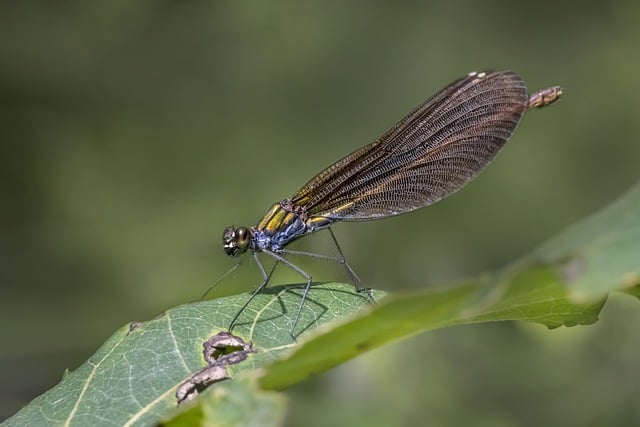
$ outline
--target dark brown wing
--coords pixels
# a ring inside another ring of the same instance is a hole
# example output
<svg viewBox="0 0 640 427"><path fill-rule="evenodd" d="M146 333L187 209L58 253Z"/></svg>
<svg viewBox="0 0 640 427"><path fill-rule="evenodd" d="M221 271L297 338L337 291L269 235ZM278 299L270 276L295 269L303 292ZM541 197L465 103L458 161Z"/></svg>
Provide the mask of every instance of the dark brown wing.
<svg viewBox="0 0 640 427"><path fill-rule="evenodd" d="M512 71L472 73L441 90L418 107L375 142L355 151L318 174L291 198L294 205L304 207L310 216L319 216L343 220L366 220L400 214L434 203L460 189L486 167L512 134L528 105L527 89L523 80Z"/></svg>

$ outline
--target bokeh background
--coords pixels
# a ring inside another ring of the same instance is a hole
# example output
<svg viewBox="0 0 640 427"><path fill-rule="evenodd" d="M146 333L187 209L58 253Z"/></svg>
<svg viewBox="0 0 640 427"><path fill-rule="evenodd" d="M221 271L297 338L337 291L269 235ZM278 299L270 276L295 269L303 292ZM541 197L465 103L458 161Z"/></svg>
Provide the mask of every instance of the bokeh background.
<svg viewBox="0 0 640 427"><path fill-rule="evenodd" d="M0 103L2 208L0 212L0 420L60 380L64 369L78 367L116 328L133 320L150 319L170 307L198 298L233 262L220 249L220 235L225 225L253 225L272 203L288 196L323 167L376 138L432 92L474 69L515 69L533 90L560 83L566 96L551 108L527 113L516 134L490 168L463 191L430 208L385 221L337 225L334 229L350 262L368 286L391 291L436 285L501 267L574 222L612 201L638 180L640 159L640 3L636 1L517 2L502 0L431 2L193 2L115 1L3 2L0 6ZM640 306L630 297L615 296L608 303L597 325L548 331L543 327L510 323L455 328L423 335L373 352L293 389L289 425L488 425L632 425L640 423L640 335ZM215 288L215 296L250 290L256 283L255 267L248 262L242 272ZM305 265L319 280L341 279L339 272L318 263ZM306 250L324 245L322 236L301 242ZM283 274L279 281L300 280Z"/></svg>

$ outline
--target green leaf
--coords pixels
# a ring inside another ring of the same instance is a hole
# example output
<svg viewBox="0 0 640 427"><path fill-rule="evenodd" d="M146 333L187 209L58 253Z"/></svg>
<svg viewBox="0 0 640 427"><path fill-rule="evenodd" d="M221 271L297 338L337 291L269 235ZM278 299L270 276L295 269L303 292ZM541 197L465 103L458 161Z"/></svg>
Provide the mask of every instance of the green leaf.
<svg viewBox="0 0 640 427"><path fill-rule="evenodd" d="M493 321L516 320L538 323L554 328L563 325L569 326L594 323L604 303L604 299L586 303L574 303L568 298L566 289L553 270L545 268L528 269L507 281L491 280L480 284L476 279L452 288L425 291L387 297L371 312L339 326L303 344L288 356L271 364L260 381L262 388L280 390L299 382L313 374L324 371L363 352L380 346L390 341L406 338L417 333L449 326Z"/></svg>
<svg viewBox="0 0 640 427"><path fill-rule="evenodd" d="M164 419L179 408L175 394L180 384L206 365L202 351L204 342L217 333L226 329L235 313L247 300L248 296L244 294L219 299L187 304L168 311L156 319L123 327L118 331L82 366L65 376L59 384L36 399L3 424L7 426L90 425L119 425L134 426L151 425ZM295 344L290 335L292 316L297 310L302 290L298 287L274 287L258 295L243 313L233 332L247 341L252 341L256 351L242 363L227 367L231 377L252 372L272 360L276 359ZM353 285L314 285L303 308L297 331L311 331L321 325L352 315L360 308L371 305L364 296L353 292ZM217 416L225 419L240 409L231 403L245 404L239 399L229 399L230 405L222 405L219 398L214 406L226 412Z"/></svg>
<svg viewBox="0 0 640 427"><path fill-rule="evenodd" d="M584 300L601 297L611 291L630 288L640 283L640 184L637 184L625 194L605 209L570 227L564 232L539 247L532 255L532 259L542 264L555 264L565 279L573 297Z"/></svg>

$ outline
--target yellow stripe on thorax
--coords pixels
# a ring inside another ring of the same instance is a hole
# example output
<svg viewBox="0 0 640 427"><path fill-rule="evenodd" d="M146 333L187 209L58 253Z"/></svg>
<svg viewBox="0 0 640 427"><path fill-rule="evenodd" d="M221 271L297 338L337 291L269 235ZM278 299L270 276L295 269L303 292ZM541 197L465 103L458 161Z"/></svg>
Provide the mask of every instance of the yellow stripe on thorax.
<svg viewBox="0 0 640 427"><path fill-rule="evenodd" d="M269 210L255 228L267 232L265 233L271 234L284 229L296 219L296 215L292 212L289 212L283 209L280 203L275 203Z"/></svg>

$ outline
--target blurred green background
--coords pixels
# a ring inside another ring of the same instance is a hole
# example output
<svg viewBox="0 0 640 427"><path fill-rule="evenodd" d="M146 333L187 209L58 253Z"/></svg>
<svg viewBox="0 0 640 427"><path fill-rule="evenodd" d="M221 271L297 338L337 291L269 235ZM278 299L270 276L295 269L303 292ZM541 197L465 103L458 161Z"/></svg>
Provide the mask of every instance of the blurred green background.
<svg viewBox="0 0 640 427"><path fill-rule="evenodd" d="M0 117L2 132L2 198L0 246L0 419L7 417L85 360L115 329L130 321L148 319L175 305L195 300L233 263L220 249L221 232L225 225L254 225L272 203L288 196L323 167L374 139L434 91L474 69L513 69L523 76L532 90L560 83L566 96L551 108L527 113L516 134L491 167L463 191L433 207L385 221L336 225L335 231L350 262L368 286L390 290L430 286L501 267L570 224L610 202L638 180L640 152L640 87L637 76L640 63L640 3L636 1L515 2L502 0L434 2L194 2L120 1L3 2L0 8ZM291 395L289 425L490 425L631 425L640 423L640 338L637 332L640 310L631 297L612 297L596 326L549 331L536 325L502 324L455 328L423 335L370 354L297 387ZM256 267L247 261L241 273L216 288L215 296L250 290L258 283ZM303 264L319 280L342 279L340 272L317 263ZM300 243L309 251L324 244L322 235ZM283 273L277 281L300 280Z"/></svg>

